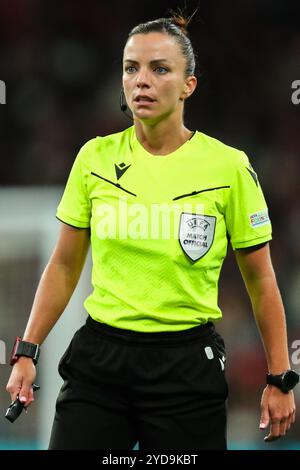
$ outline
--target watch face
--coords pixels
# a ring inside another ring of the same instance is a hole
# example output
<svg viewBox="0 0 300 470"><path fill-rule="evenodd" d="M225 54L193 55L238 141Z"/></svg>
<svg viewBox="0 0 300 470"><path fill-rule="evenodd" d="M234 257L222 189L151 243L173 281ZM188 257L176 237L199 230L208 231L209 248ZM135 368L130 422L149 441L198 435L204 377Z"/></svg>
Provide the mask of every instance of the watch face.
<svg viewBox="0 0 300 470"><path fill-rule="evenodd" d="M295 371L291 370L287 371L286 371L283 376L283 381L285 386L287 390L290 390L294 388L295 386L299 381L299 376Z"/></svg>

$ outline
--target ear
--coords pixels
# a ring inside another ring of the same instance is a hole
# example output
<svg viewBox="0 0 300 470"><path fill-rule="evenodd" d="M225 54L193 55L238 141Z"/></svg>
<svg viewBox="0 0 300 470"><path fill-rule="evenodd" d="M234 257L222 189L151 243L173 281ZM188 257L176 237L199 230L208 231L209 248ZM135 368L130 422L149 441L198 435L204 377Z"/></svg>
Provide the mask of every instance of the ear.
<svg viewBox="0 0 300 470"><path fill-rule="evenodd" d="M195 89L196 89L197 83L197 78L194 76L190 76L186 78L184 86L184 89L180 97L180 100L184 100L191 96Z"/></svg>

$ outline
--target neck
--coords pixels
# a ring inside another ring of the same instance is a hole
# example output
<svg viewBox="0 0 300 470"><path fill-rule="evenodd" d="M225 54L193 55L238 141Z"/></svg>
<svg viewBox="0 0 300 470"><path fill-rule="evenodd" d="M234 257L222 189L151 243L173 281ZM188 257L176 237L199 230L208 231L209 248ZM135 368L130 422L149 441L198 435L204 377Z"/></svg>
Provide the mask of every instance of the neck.
<svg viewBox="0 0 300 470"><path fill-rule="evenodd" d="M134 121L136 136L145 149L154 155L165 155L174 151L186 142L192 135L192 131L191 131L185 127L182 121L170 122L172 121L162 121L154 125L148 125L136 119Z"/></svg>

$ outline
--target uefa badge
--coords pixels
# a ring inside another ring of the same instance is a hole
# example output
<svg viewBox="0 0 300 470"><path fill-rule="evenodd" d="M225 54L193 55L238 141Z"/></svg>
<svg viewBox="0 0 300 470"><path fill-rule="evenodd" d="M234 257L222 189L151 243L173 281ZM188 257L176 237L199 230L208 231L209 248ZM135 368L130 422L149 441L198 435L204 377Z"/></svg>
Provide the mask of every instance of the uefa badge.
<svg viewBox="0 0 300 470"><path fill-rule="evenodd" d="M179 236L179 241L183 250L192 261L196 261L203 257L208 252L212 245L214 238L216 221L216 217L183 212L180 217Z"/></svg>

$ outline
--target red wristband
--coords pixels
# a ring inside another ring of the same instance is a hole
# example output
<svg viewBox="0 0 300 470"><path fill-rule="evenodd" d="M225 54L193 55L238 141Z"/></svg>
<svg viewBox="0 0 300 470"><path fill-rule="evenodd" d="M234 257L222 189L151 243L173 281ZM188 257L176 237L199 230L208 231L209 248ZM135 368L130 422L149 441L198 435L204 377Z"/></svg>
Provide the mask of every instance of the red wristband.
<svg viewBox="0 0 300 470"><path fill-rule="evenodd" d="M16 356L16 352L19 342L22 340L21 337L17 336L12 350L10 361L10 365L13 366L17 361L19 357L20 356Z"/></svg>

